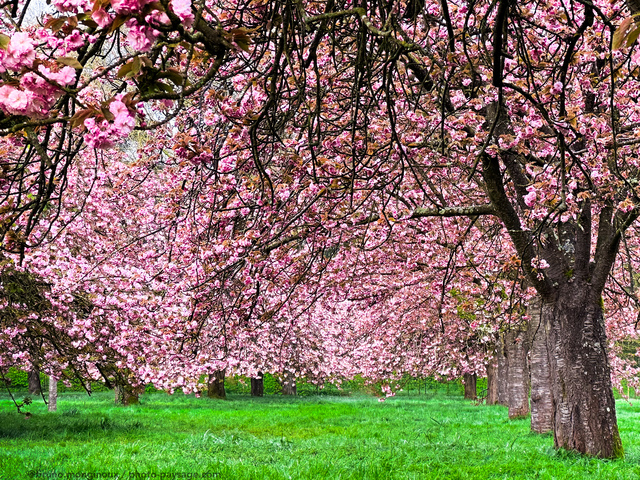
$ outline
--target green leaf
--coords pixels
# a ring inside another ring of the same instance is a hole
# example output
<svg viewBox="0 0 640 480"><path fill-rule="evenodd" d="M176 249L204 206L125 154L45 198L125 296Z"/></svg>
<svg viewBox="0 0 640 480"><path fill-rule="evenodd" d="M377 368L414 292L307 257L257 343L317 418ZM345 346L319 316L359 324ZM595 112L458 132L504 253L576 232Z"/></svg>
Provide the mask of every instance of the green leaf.
<svg viewBox="0 0 640 480"><path fill-rule="evenodd" d="M124 65L120 67L117 73L118 78L132 78L140 72L142 64L140 57L136 55L133 60Z"/></svg>
<svg viewBox="0 0 640 480"><path fill-rule="evenodd" d="M168 70L162 73L162 77L167 79L177 86L182 86L183 80L183 76L178 71L171 69Z"/></svg>
<svg viewBox="0 0 640 480"><path fill-rule="evenodd" d="M243 50L248 52L251 41L249 34L253 32L258 29L247 29L243 27L228 30L227 34L237 46Z"/></svg>
<svg viewBox="0 0 640 480"><path fill-rule="evenodd" d="M63 65L70 66L76 69L83 69L83 67L77 59L73 57L57 57L56 62Z"/></svg>
<svg viewBox="0 0 640 480"><path fill-rule="evenodd" d="M161 90L167 93L174 94L175 92L172 86L168 84L166 84L162 82L157 82L157 87Z"/></svg>
<svg viewBox="0 0 640 480"><path fill-rule="evenodd" d="M117 72L117 77L120 78L129 78L134 75L131 74L132 65L132 62L129 62L121 66Z"/></svg>
<svg viewBox="0 0 640 480"><path fill-rule="evenodd" d="M629 34L627 37L626 44L627 46L631 46L637 40L639 35L640 35L640 26L636 26Z"/></svg>
<svg viewBox="0 0 640 480"><path fill-rule="evenodd" d="M96 29L100 26L92 19L90 18L84 18L80 19L79 17L79 22L91 29Z"/></svg>
<svg viewBox="0 0 640 480"><path fill-rule="evenodd" d="M45 24L45 28L51 29L54 33L58 31L64 26L68 19L68 17L64 16L66 17L62 17L54 18L56 17L49 18L49 19Z"/></svg>
<svg viewBox="0 0 640 480"><path fill-rule="evenodd" d="M75 113L71 119L71 123L72 127L84 126L84 121L88 118L95 115L95 110L91 109L85 109L79 111Z"/></svg>
<svg viewBox="0 0 640 480"><path fill-rule="evenodd" d="M115 18L112 23L107 33L110 34L112 33L125 23L130 17L129 15L118 14Z"/></svg>
<svg viewBox="0 0 640 480"><path fill-rule="evenodd" d="M106 103L102 105L100 110L104 118L108 121L113 121L115 117L111 112L108 107L108 103Z"/></svg>
<svg viewBox="0 0 640 480"><path fill-rule="evenodd" d="M6 35L2 34L0 34L0 49L5 50L6 50L10 42L10 37Z"/></svg>
<svg viewBox="0 0 640 480"><path fill-rule="evenodd" d="M612 48L615 50L621 48L627 36L629 30L631 26L634 21L633 17L629 17L624 19L616 30L613 36L612 43Z"/></svg>

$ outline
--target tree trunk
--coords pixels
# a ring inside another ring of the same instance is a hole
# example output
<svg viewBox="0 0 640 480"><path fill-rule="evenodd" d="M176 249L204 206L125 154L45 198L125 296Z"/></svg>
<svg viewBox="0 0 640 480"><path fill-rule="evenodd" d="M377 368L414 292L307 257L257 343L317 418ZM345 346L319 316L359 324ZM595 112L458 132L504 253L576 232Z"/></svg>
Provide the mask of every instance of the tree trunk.
<svg viewBox="0 0 640 480"><path fill-rule="evenodd" d="M530 366L531 390L531 431L538 433L547 433L553 431L553 404L551 390L551 379L549 375L549 359L547 345L547 331L545 323L541 321L542 317L541 309L544 308L540 300L536 299L530 306L528 311L530 318L529 328L531 341Z"/></svg>
<svg viewBox="0 0 640 480"><path fill-rule="evenodd" d="M527 329L515 328L505 335L506 356L508 361L507 382L508 408L509 408L508 415L510 419L514 419L526 417L529 413L529 372L527 356L528 352Z"/></svg>
<svg viewBox="0 0 640 480"><path fill-rule="evenodd" d="M282 395L290 395L294 396L297 395L297 389L295 377L289 372L285 372L282 384Z"/></svg>
<svg viewBox="0 0 640 480"><path fill-rule="evenodd" d="M554 442L556 448L563 448L602 458L622 458L624 454L617 426L616 414L609 367L602 300L594 295L588 286L569 284L554 303L547 304L543 310L543 321L547 327L550 373L554 410L553 420Z"/></svg>
<svg viewBox="0 0 640 480"><path fill-rule="evenodd" d="M127 406L135 404L139 404L139 396L137 392L129 385L120 385L116 384L115 389L115 404L118 405Z"/></svg>
<svg viewBox="0 0 640 480"><path fill-rule="evenodd" d="M492 359L486 364L487 380L487 388L486 405L494 405L499 403L498 388L497 367L494 363L494 359Z"/></svg>
<svg viewBox="0 0 640 480"><path fill-rule="evenodd" d="M40 395L42 391L40 379L40 371L36 368L34 368L28 372L28 390L31 395Z"/></svg>
<svg viewBox="0 0 640 480"><path fill-rule="evenodd" d="M54 377L49 377L49 385L48 392L49 390L48 399L48 412L55 412L57 409L57 399L58 395L57 386L57 379L53 378Z"/></svg>
<svg viewBox="0 0 640 480"><path fill-rule="evenodd" d="M219 370L208 376L208 390L207 395L209 398L220 399L226 399L226 393L224 385L225 374L225 370Z"/></svg>
<svg viewBox="0 0 640 480"><path fill-rule="evenodd" d="M499 343L496 355L497 359L497 373L498 395L498 403L501 405L508 406L508 391L507 387L508 383L508 360L506 356L505 335L501 334Z"/></svg>
<svg viewBox="0 0 640 480"><path fill-rule="evenodd" d="M259 377L257 378L251 378L251 396L260 397L262 397L264 393L264 388L263 377L262 373L259 373Z"/></svg>
<svg viewBox="0 0 640 480"><path fill-rule="evenodd" d="M466 373L463 375L464 391L464 399L477 400L477 374L473 373L474 374Z"/></svg>

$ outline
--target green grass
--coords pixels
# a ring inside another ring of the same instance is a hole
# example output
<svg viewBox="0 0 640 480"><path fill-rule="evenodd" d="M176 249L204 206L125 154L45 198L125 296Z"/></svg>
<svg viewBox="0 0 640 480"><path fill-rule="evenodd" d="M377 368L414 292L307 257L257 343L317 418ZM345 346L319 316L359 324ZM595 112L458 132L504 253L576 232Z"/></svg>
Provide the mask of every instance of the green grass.
<svg viewBox="0 0 640 480"><path fill-rule="evenodd" d="M627 456L624 461L604 461L553 450L551 437L529 433L529 420L507 421L505 407L480 405L441 393L418 396L400 396L381 403L370 397L310 397L298 398L233 396L225 402L179 395L150 394L143 397L141 406L113 407L111 393L99 393L90 398L85 395L68 393L60 396L57 413L48 413L41 400L35 400L28 410L34 415L29 419L17 414L7 395L0 396L0 479L63 478L175 479L182 478L269 479L495 479L533 478L550 479L640 479L640 407L618 402L619 424ZM113 473L119 476L82 476L88 473Z"/></svg>

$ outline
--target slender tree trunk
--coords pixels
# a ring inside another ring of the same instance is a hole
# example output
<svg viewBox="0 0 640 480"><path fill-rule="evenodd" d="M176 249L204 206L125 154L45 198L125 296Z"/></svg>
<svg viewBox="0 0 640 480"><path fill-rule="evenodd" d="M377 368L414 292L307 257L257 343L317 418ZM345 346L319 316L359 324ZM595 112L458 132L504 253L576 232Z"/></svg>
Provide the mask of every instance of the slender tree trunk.
<svg viewBox="0 0 640 480"><path fill-rule="evenodd" d="M496 355L497 359L497 373L498 395L498 403L505 406L509 405L508 396L508 360L506 354L505 335L501 334L499 343Z"/></svg>
<svg viewBox="0 0 640 480"><path fill-rule="evenodd" d="M506 354L508 361L507 383L508 405L509 410L508 415L510 419L526 417L529 413L529 372L527 354L528 356L528 346L527 329L517 328L505 334Z"/></svg>
<svg viewBox="0 0 640 480"><path fill-rule="evenodd" d="M494 363L494 359L492 359L486 364L487 380L487 388L486 405L492 405L499 404L498 389L497 367Z"/></svg>
<svg viewBox="0 0 640 480"><path fill-rule="evenodd" d="M553 431L553 403L551 389L551 381L549 367L549 353L547 347L547 325L541 321L543 307L541 300L537 299L529 307L530 321L529 325L531 342L530 365L531 389L531 430L537 433L547 433Z"/></svg>
<svg viewBox="0 0 640 480"><path fill-rule="evenodd" d="M225 374L225 370L219 370L208 376L208 390L207 395L209 398L220 399L226 399L226 393L224 385Z"/></svg>
<svg viewBox="0 0 640 480"><path fill-rule="evenodd" d="M115 404L118 405L126 406L135 404L139 404L139 395L131 386L127 385L116 384L115 389Z"/></svg>
<svg viewBox="0 0 640 480"><path fill-rule="evenodd" d="M262 397L264 393L264 389L263 374L259 372L259 377L257 378L251 378L251 396L260 397Z"/></svg>
<svg viewBox="0 0 640 480"><path fill-rule="evenodd" d="M40 395L42 391L40 379L40 371L36 368L34 368L28 372L28 390L31 395Z"/></svg>
<svg viewBox="0 0 640 480"><path fill-rule="evenodd" d="M48 411L53 412L57 411L57 399L58 395L57 386L57 380L53 377L49 377L48 400Z"/></svg>
<svg viewBox="0 0 640 480"><path fill-rule="evenodd" d="M473 373L474 374L466 373L463 375L464 391L464 399L477 400L477 374Z"/></svg>
<svg viewBox="0 0 640 480"><path fill-rule="evenodd" d="M285 372L282 384L282 395L289 395L293 396L297 395L297 389L295 377L289 372Z"/></svg>
<svg viewBox="0 0 640 480"><path fill-rule="evenodd" d="M568 284L556 302L545 306L543 310L543 322L547 325L550 373L554 409L553 420L554 442L556 448L563 448L603 458L622 458L624 454L617 426L616 413L609 368L602 301L593 294L588 286Z"/></svg>

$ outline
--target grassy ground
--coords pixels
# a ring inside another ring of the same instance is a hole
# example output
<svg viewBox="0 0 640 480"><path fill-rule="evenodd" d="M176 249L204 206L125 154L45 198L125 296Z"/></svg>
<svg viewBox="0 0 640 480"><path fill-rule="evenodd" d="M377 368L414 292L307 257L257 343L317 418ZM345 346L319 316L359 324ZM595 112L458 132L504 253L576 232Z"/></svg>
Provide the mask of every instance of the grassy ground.
<svg viewBox="0 0 640 480"><path fill-rule="evenodd" d="M7 396L0 396L0 480L61 478L162 479L199 478L236 479L488 479L540 478L545 479L640 479L640 406L618 402L619 425L627 456L624 461L600 461L553 450L551 437L530 434L528 420L507 421L505 408L498 406L477 406L460 398L439 393L430 395L396 397L381 403L370 397L316 397L296 398L235 396L225 402L159 393L143 396L141 406L113 407L111 393L99 393L90 398L81 394L61 394L57 413L47 413L41 399L27 408L33 415L29 420L17 414Z"/></svg>

